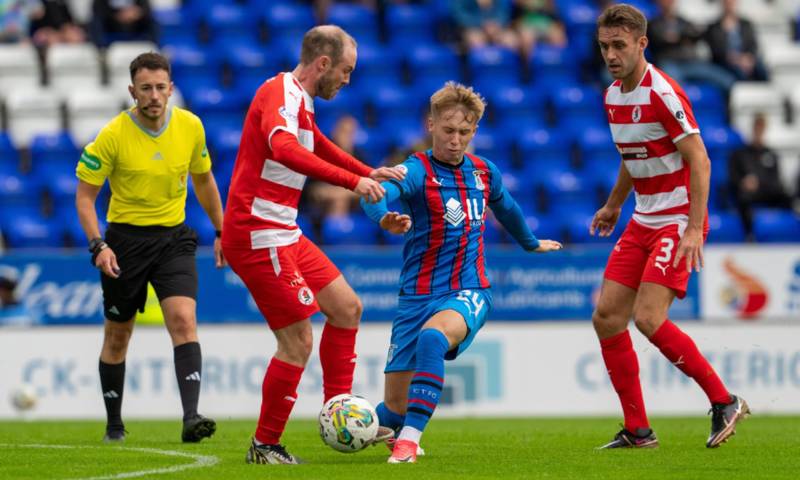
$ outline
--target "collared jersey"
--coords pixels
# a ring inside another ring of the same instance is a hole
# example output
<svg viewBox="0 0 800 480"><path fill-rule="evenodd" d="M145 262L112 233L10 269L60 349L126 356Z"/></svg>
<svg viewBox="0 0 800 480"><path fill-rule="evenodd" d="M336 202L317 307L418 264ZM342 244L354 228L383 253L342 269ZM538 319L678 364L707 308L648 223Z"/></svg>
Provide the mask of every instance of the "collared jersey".
<svg viewBox="0 0 800 480"><path fill-rule="evenodd" d="M184 222L188 175L207 173L211 168L211 161L206 147L205 132L200 118L188 111L174 106L169 110L166 122L159 132L153 132L140 125L136 120L132 109L122 112L107 124L93 141L86 146L77 165L76 174L79 179L96 186L101 186L107 177L112 191L107 221L142 226L174 226Z"/></svg>
<svg viewBox="0 0 800 480"><path fill-rule="evenodd" d="M399 168L404 169L407 176L401 181L393 181L401 190L400 200L403 212L411 216L413 228L408 232L403 251L403 266L401 276L401 293L411 295L435 294L470 288L489 288L490 284L486 271L483 234L485 229L486 207L503 197L504 191L501 174L495 165L482 157L466 154L462 163L456 166L437 161L430 150L411 155Z"/></svg>
<svg viewBox="0 0 800 480"><path fill-rule="evenodd" d="M690 168L675 144L690 134L699 134L699 129L686 94L676 82L654 66L649 64L639 85L630 92L623 93L621 80L617 80L607 90L605 96L605 107L614 141L626 168L632 177L636 204L633 220L642 225L651 228L659 228L676 223L682 230L686 228L690 204Z"/></svg>

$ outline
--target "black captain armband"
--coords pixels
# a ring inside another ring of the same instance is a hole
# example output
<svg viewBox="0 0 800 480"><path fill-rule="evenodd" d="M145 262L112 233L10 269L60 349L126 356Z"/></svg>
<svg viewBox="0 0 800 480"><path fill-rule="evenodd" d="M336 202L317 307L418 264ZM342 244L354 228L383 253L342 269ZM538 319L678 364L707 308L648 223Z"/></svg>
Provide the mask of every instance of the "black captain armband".
<svg viewBox="0 0 800 480"><path fill-rule="evenodd" d="M215 238L221 238L222 232L221 230L215 230Z"/></svg>
<svg viewBox="0 0 800 480"><path fill-rule="evenodd" d="M104 249L109 248L107 243L101 238L97 237L90 240L88 249L91 254L91 263L94 267L96 264L96 259L99 253Z"/></svg>

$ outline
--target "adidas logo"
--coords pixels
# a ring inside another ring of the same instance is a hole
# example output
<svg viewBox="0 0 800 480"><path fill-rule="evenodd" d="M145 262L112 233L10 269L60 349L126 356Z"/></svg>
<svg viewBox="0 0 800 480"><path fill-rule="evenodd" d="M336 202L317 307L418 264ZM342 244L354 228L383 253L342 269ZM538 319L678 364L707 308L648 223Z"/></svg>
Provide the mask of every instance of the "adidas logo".
<svg viewBox="0 0 800 480"><path fill-rule="evenodd" d="M106 398L112 399L119 398L119 394L113 390L110 390L110 391L103 393L103 397Z"/></svg>
<svg viewBox="0 0 800 480"><path fill-rule="evenodd" d="M162 156L161 152L156 152L151 159L154 160L163 160L163 156Z"/></svg>
<svg viewBox="0 0 800 480"><path fill-rule="evenodd" d="M199 382L201 381L201 377L200 372L196 371L194 372L193 372L189 375L185 377L185 380L190 381L195 381Z"/></svg>
<svg viewBox="0 0 800 480"><path fill-rule="evenodd" d="M110 313L117 315L121 314L120 313L116 306L112 306L109 310Z"/></svg>

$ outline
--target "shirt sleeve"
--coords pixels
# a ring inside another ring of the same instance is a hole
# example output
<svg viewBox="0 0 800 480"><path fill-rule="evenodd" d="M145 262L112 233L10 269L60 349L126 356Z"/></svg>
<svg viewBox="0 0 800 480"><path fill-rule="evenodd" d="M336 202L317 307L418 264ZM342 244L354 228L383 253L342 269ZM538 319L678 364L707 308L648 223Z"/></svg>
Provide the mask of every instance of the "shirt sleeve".
<svg viewBox="0 0 800 480"><path fill-rule="evenodd" d="M211 169L211 162L206 143L206 137L203 125L199 118L195 118L196 122L197 139L193 149L192 156L190 161L189 172L193 174L201 174L209 172Z"/></svg>
<svg viewBox="0 0 800 480"><path fill-rule="evenodd" d="M498 220L514 239L527 251L531 251L535 250L539 247L540 243L527 224L523 212L511 195L504 187L502 183L502 176L498 168L492 163L487 161L490 171L491 176L489 205Z"/></svg>
<svg viewBox="0 0 800 480"><path fill-rule="evenodd" d="M297 137L299 136L299 122L298 118L302 101L302 95L282 85L263 90L259 99L261 103L261 132L272 150L272 137L278 131L283 130ZM274 82L284 82L285 75L280 75L268 81Z"/></svg>
<svg viewBox="0 0 800 480"><path fill-rule="evenodd" d="M97 186L102 186L108 176L113 172L118 152L117 140L112 132L107 127L102 129L94 141L88 144L83 151L76 168L76 174L77 178L87 183Z"/></svg>
<svg viewBox="0 0 800 480"><path fill-rule="evenodd" d="M693 114L690 102L683 91L679 89L675 89L670 91L662 92L651 91L651 102L656 110L658 119L664 127L672 141L676 143L688 135L692 134L699 133L698 125Z"/></svg>
<svg viewBox="0 0 800 480"><path fill-rule="evenodd" d="M421 191L424 184L425 175L425 171L419 160L416 156L412 155L407 158L408 159L396 167L405 173L405 178L402 180L390 180L390 182L396 185L400 190L400 197L406 199L414 196L417 192Z"/></svg>
<svg viewBox="0 0 800 480"><path fill-rule="evenodd" d="M388 211L388 204L400 198L401 192L397 184L392 182L382 182L382 186L384 187L386 192L383 198L376 203L368 203L362 198L360 202L362 208L370 219L377 223L379 223L381 219Z"/></svg>
<svg viewBox="0 0 800 480"><path fill-rule="evenodd" d="M373 169L361 162L340 148L321 132L316 124L314 124L315 152L319 157L328 162L356 174L361 177L368 177Z"/></svg>

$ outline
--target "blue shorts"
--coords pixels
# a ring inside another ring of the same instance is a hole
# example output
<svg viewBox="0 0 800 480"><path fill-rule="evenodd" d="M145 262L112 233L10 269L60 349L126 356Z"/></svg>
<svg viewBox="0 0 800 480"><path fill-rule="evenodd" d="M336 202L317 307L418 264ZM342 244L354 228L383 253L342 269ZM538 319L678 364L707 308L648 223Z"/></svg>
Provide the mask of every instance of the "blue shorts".
<svg viewBox="0 0 800 480"><path fill-rule="evenodd" d="M490 289L474 289L449 292L436 295L405 295L399 297L398 313L393 322L391 340L384 372L413 371L416 367L416 347L419 334L424 324L437 313L446 310L453 310L459 313L466 323L468 330L466 337L457 347L447 353L445 359L452 360L469 347L478 331L482 328L492 307L492 297Z"/></svg>

